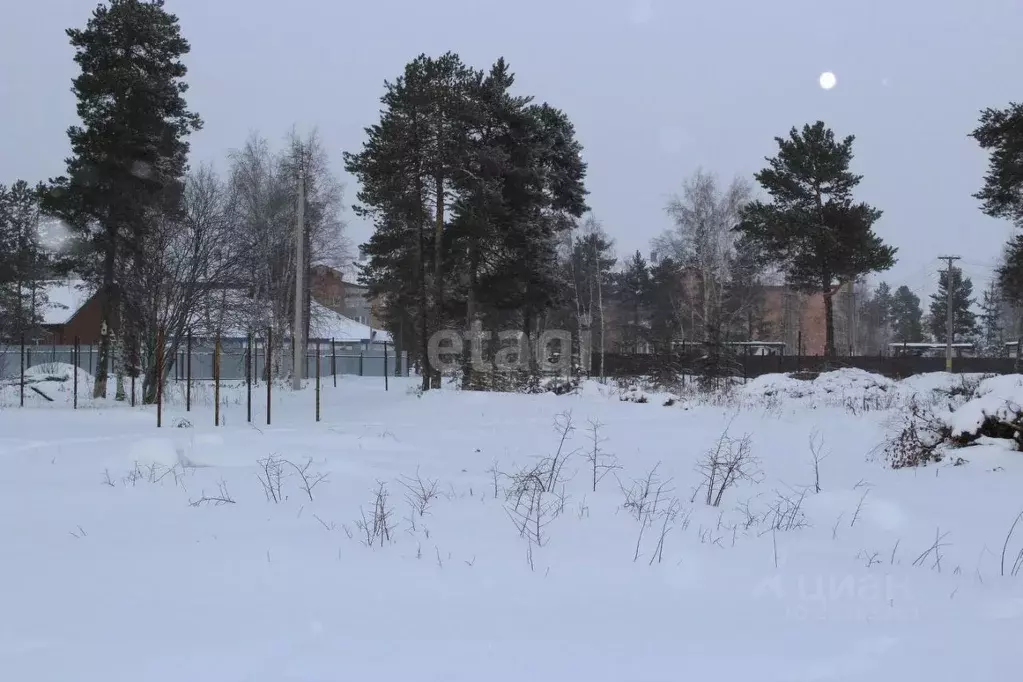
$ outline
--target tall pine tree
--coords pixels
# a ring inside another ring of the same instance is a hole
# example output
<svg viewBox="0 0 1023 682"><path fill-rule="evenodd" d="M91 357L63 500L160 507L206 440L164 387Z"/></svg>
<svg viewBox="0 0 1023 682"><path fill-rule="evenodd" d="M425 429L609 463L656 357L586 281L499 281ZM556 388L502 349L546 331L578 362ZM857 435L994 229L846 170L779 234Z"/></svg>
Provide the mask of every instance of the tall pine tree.
<svg viewBox="0 0 1023 682"><path fill-rule="evenodd" d="M1006 339L1005 334L1004 304L1000 290L996 281L992 281L983 292L980 304L981 310L980 321L983 351L988 355L995 357L1000 356L1004 348Z"/></svg>
<svg viewBox="0 0 1023 682"><path fill-rule="evenodd" d="M380 122L366 129L367 139L359 153L344 153L346 169L361 182L355 213L372 219L377 230L362 251L369 258L362 274L372 293L387 296L388 306L405 304L416 325L416 358L422 373L424 390L436 385L435 373L430 364L428 348L429 336L439 328L444 289L444 237L451 184L466 160L468 140L465 133L466 97L474 73L452 52L435 59L422 54L410 63L394 82L386 82ZM398 317L390 314L392 325Z"/></svg>
<svg viewBox="0 0 1023 682"><path fill-rule="evenodd" d="M960 268L952 267L950 277L948 271L944 270L940 272L938 292L931 295L928 324L932 336L937 343L947 342L947 316L949 296L950 292L953 317L953 335L952 342L969 342L978 332L976 315L971 308L976 301L973 297L973 285L971 279L964 276Z"/></svg>
<svg viewBox="0 0 1023 682"><path fill-rule="evenodd" d="M887 346L891 332L892 291L886 282L881 282L860 305L860 329L861 337L859 341L862 348L869 353L883 352Z"/></svg>
<svg viewBox="0 0 1023 682"><path fill-rule="evenodd" d="M779 148L777 156L767 159L769 166L758 173L756 179L772 198L772 203L753 202L744 208L738 230L753 242L785 275L789 285L803 292L822 295L825 303L826 342L825 355L833 357L836 353L833 297L844 284L852 282L862 275L887 270L895 263L895 249L885 245L873 231L873 224L882 216L880 211L864 203L854 203L852 193L862 177L851 172L853 135L837 142L832 131L822 122L791 130L788 138L775 138Z"/></svg>
<svg viewBox="0 0 1023 682"><path fill-rule="evenodd" d="M1016 235L1004 246L1001 263L996 270L998 286L1004 299L1017 306L1023 305L1023 235Z"/></svg>
<svg viewBox="0 0 1023 682"><path fill-rule="evenodd" d="M673 352L676 344L683 336L682 330L685 293L683 282L683 268L671 258L660 259L650 270L650 340L656 353L664 354Z"/></svg>
<svg viewBox="0 0 1023 682"><path fill-rule="evenodd" d="M986 109L982 111L978 126L970 134L984 150L989 152L989 164L982 189L974 196L981 200L984 213L993 217L1010 219L1017 227L1023 227L1023 103L1010 103L1006 109Z"/></svg>
<svg viewBox="0 0 1023 682"><path fill-rule="evenodd" d="M923 312L919 296L912 292L908 286L902 285L892 294L890 309L891 341L898 343L918 343L923 341Z"/></svg>
<svg viewBox="0 0 1023 682"><path fill-rule="evenodd" d="M625 264L617 282L617 299L622 308L624 318L622 326L622 345L631 352L638 352L641 345L647 340L646 322L648 302L650 298L651 281L650 270L646 260L638 250Z"/></svg>
<svg viewBox="0 0 1023 682"><path fill-rule="evenodd" d="M345 153L346 168L361 181L357 213L370 217L377 228L362 252L369 258L362 275L372 292L386 296L388 322L406 327L413 321L424 390L436 384L436 373L430 366L428 344L430 335L444 322L462 318L471 326L488 311L504 321L510 321L514 310L518 328L531 335L542 316L564 292L564 277L558 266L557 249L561 236L585 210L581 150L568 117L558 109L507 94L514 78L501 59L485 74L462 65L455 54L435 59L422 56L411 62L395 83L386 83L380 122L367 129L367 139L359 153Z"/></svg>
<svg viewBox="0 0 1023 682"><path fill-rule="evenodd" d="M43 281L47 275L51 260L40 244L38 194L26 182L18 180L10 188L0 185L0 339L16 340L24 335L30 339L39 331L47 301Z"/></svg>
<svg viewBox="0 0 1023 682"><path fill-rule="evenodd" d="M1016 227L1023 228L1023 103L1011 103L1004 109L989 108L982 111L978 125L970 134L989 155L989 162L982 189L973 196L982 201L982 210L987 215L1012 221ZM1002 264L998 270L998 285L1005 300L1017 309L1023 302L1023 236L1015 235L1006 245Z"/></svg>
<svg viewBox="0 0 1023 682"><path fill-rule="evenodd" d="M184 58L191 48L182 36L177 17L164 9L164 0L110 0L109 5L99 5L83 29L66 30L81 72L72 82L81 124L68 129L72 152L65 176L53 180L44 195L44 210L56 215L91 240L101 262L95 276L103 291L102 328L94 397L105 397L114 330L119 326L137 326L145 321L117 321L121 288L117 279L122 259L144 260L147 255L141 246L151 221L176 213L187 163L189 134L201 127L200 117L187 109ZM154 336L158 330L144 327L136 331Z"/></svg>

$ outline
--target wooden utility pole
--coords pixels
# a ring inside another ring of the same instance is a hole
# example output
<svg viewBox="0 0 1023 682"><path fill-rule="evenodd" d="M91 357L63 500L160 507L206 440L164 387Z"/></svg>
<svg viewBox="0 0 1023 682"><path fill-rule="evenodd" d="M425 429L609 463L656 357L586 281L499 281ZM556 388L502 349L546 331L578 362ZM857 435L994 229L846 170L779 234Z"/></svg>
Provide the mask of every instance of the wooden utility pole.
<svg viewBox="0 0 1023 682"><path fill-rule="evenodd" d="M305 300L304 291L305 260L304 247L305 171L304 158L298 173L298 194L297 217L295 227L295 250L296 254L295 273L295 287L292 382L293 390L301 390L305 361L305 330L303 317Z"/></svg>
<svg viewBox="0 0 1023 682"><path fill-rule="evenodd" d="M962 258L958 256L942 256L938 259L947 261L947 281L946 304L947 308L946 331L946 371L951 372L952 370L954 317L953 304L953 262Z"/></svg>

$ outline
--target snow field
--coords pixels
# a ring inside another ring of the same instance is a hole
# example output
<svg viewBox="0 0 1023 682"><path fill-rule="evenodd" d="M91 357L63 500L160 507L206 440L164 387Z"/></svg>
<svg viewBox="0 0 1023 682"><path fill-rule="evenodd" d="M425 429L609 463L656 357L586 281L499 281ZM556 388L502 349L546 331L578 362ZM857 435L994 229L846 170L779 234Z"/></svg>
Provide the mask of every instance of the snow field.
<svg viewBox="0 0 1023 682"><path fill-rule="evenodd" d="M875 454L903 400L915 394L940 402L963 379L940 374L901 382L840 374L797 383L785 377L763 377L708 405L689 396L666 408L664 396L645 391L648 403L624 402L618 389L589 382L573 396L410 391L413 380L395 380L386 393L379 378L347 378L323 388L323 422L313 422L312 392L275 391L273 425L265 426L262 389L254 395L254 425L246 424L244 388L222 388L224 426L214 427L210 396L199 388L191 414L171 392L160 431L152 410L88 401L89 410L57 405L0 409L0 680L341 680L345 679L671 681L713 674L721 680L1010 679L1023 626L1023 573L1011 575L1023 532L1005 539L1023 504L1022 454L993 447L963 450L968 465L892 471ZM751 475L723 492L721 507L705 506L701 464L726 432L737 441L749 435ZM556 454L567 412L575 427L561 447L559 484L540 494L542 546L520 529L525 507L507 498L527 472ZM593 490L591 422L598 423L599 464L611 467ZM649 479L651 491L639 521L636 502ZM380 508L387 537L372 529ZM817 449L820 491L816 493L813 449Z"/></svg>

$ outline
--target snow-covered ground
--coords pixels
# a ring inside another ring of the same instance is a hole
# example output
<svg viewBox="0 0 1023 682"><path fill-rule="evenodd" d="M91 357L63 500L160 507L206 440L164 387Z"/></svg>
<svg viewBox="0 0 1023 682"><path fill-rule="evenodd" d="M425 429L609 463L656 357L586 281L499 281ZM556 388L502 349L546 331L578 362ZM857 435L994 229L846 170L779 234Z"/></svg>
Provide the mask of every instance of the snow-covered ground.
<svg viewBox="0 0 1023 682"><path fill-rule="evenodd" d="M264 388L254 392L254 424L246 424L244 391L224 386L223 426L214 426L210 389L198 386L194 411L185 415L177 386L170 389L163 430L156 430L154 411L84 400L72 411L64 382L48 382L53 402L38 398L17 409L17 386L0 390L0 679L63 682L355 680L654 682L708 678L727 682L829 680L1008 680L1017 676L1023 624L1023 572L1011 575L1023 543L1023 527L1005 539L1023 504L1023 453L994 448L963 450L966 462L892 471L876 451L910 395L940 404L963 385L963 377L932 375L897 383L848 371L807 381L765 376L710 402L587 383L577 396L488 394L445 390L417 396L412 381L343 377L338 388L324 382L321 423L314 422L314 392L274 391L273 425L266 426ZM724 491L719 507L705 505L707 452L743 454L742 477ZM599 466L594 492L592 423L596 426ZM574 428L557 452L569 412Z"/></svg>

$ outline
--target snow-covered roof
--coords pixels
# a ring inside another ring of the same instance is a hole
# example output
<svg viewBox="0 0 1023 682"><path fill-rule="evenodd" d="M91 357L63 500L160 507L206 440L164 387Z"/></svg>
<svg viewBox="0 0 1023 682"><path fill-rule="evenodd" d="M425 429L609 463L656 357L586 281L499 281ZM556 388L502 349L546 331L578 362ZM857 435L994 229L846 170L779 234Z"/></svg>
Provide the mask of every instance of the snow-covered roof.
<svg viewBox="0 0 1023 682"><path fill-rule="evenodd" d="M342 342L356 342L371 341L381 343L385 342L392 343L391 335L386 331L372 328L340 314L314 301L311 306L310 338L331 339Z"/></svg>
<svg viewBox="0 0 1023 682"><path fill-rule="evenodd" d="M933 349L941 349L946 348L949 344L942 343L920 342L895 342L888 345L892 348L896 348ZM950 344L952 348L973 348L975 344L966 342L958 342Z"/></svg>
<svg viewBox="0 0 1023 682"><path fill-rule="evenodd" d="M48 301L42 315L43 324L52 325L66 324L93 295L93 289L82 280L61 280L46 283L43 288Z"/></svg>

